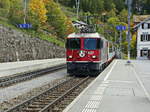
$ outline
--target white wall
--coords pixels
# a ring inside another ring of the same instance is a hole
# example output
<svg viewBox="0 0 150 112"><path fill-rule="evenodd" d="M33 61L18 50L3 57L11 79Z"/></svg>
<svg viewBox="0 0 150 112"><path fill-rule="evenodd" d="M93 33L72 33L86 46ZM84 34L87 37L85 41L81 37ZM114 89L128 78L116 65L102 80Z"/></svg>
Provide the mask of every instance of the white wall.
<svg viewBox="0 0 150 112"><path fill-rule="evenodd" d="M145 41L141 41L141 35L144 33L150 34L150 29L142 29L142 25L138 28L137 33L137 58L140 59L141 58L140 55L140 50L144 48L146 48L150 49L150 41L144 42ZM150 19L149 21L145 22L146 23L150 23Z"/></svg>

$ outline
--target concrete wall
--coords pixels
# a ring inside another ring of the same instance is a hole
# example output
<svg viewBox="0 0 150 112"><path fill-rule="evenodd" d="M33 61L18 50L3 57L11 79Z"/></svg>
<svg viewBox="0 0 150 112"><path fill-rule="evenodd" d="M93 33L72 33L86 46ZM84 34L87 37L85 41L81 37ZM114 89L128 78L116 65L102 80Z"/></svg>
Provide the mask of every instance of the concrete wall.
<svg viewBox="0 0 150 112"><path fill-rule="evenodd" d="M0 62L10 62L19 60L20 61L32 60L39 59L44 59L57 58L61 58L65 57L65 49L57 46L52 43L50 43L47 41L41 40L38 38L32 38L32 37L22 33L14 30L10 28L5 27L2 25L0 25Z"/></svg>

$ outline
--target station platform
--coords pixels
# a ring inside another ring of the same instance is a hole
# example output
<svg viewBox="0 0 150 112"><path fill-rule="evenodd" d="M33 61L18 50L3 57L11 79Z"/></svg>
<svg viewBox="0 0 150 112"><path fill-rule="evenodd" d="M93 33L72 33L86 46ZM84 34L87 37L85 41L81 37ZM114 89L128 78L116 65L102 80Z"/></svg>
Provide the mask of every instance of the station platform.
<svg viewBox="0 0 150 112"><path fill-rule="evenodd" d="M39 60L26 61L12 62L4 63L0 63L0 78L3 77L4 77L12 75L26 72L31 71L38 70L51 67L54 66L61 65L59 64L64 64L66 63L66 59L64 58L57 58L53 59L49 59Z"/></svg>
<svg viewBox="0 0 150 112"><path fill-rule="evenodd" d="M63 112L150 112L150 61L146 60L142 61L135 60L131 61L131 64L127 64L125 60L114 60L94 81L70 104Z"/></svg>

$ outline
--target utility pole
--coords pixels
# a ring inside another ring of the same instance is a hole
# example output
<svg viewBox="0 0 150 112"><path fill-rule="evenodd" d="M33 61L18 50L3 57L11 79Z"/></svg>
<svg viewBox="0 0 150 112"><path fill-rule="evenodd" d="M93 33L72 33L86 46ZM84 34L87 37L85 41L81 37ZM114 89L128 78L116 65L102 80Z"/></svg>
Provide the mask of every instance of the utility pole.
<svg viewBox="0 0 150 112"><path fill-rule="evenodd" d="M130 48L131 50L130 46L131 42L130 43L131 39L131 35L130 31L131 27L130 28L130 23L131 13L132 15L131 10L132 0L127 0L126 2L128 6L128 36L127 34L128 38L128 62L126 63L130 63Z"/></svg>
<svg viewBox="0 0 150 112"><path fill-rule="evenodd" d="M27 11L27 0L23 0L24 2L24 24L26 24Z"/></svg>
<svg viewBox="0 0 150 112"><path fill-rule="evenodd" d="M76 0L76 4L77 12L77 20L79 17L79 12L80 4L80 0Z"/></svg>

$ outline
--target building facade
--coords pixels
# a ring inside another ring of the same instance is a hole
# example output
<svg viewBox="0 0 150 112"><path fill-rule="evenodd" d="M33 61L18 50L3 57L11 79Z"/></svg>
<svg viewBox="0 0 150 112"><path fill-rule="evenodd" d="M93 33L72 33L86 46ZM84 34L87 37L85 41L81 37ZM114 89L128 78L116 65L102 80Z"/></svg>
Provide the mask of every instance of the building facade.
<svg viewBox="0 0 150 112"><path fill-rule="evenodd" d="M150 59L150 18L148 18L144 20L139 23L135 26L135 28L137 31L137 59Z"/></svg>

